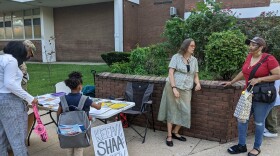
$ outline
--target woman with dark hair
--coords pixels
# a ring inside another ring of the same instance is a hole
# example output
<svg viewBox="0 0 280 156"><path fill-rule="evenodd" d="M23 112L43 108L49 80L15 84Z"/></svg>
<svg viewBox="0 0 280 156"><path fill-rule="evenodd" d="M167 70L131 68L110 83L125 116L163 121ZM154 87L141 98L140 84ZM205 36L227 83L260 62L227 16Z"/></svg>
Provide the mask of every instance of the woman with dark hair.
<svg viewBox="0 0 280 156"><path fill-rule="evenodd" d="M239 73L234 79L229 82L222 84L225 86L231 85L236 82L245 78L246 85L245 88L249 85L253 86L259 83L264 82L272 82L276 80L280 79L280 69L279 64L275 57L264 52L266 51L266 43L264 39L259 37L255 37L250 40L246 40L246 42L249 46L249 53L243 65L242 69ZM255 130L255 140L253 149L248 153L248 156L255 156L259 155L261 151L260 148L262 142L266 117L271 109L273 108L275 102L269 103L261 102L252 100L251 114L254 116ZM237 154L247 152L246 141L247 132L248 124L248 120L244 122L238 119L238 144L231 147L226 150L231 154ZM260 66L256 71L252 79L249 79L252 71L259 63ZM265 60L263 59L268 58Z"/></svg>
<svg viewBox="0 0 280 156"><path fill-rule="evenodd" d="M158 117L158 120L161 121L167 122L167 128L168 132L167 136L166 141L167 146L173 146L172 138L177 139L181 141L186 141L186 138L178 134L179 131L182 125L183 126L190 129L191 121L191 99L193 84L196 83L195 91L201 90L201 86L199 81L198 70L198 63L196 58L192 55L194 52L195 47L195 43L193 39L185 39L182 44L177 54L173 55L169 65L169 72L168 77L166 80L166 84L162 96ZM177 126L173 129L173 124Z"/></svg>
<svg viewBox="0 0 280 156"><path fill-rule="evenodd" d="M27 117L26 106L22 100L26 101L30 104L38 104L38 101L32 96L24 90L23 90L21 86L21 82L23 75L19 67L27 58L27 52L25 47L22 42L12 41L4 47L4 52L0 52L0 108L0 155L3 156L8 156L7 150L8 142L11 145L14 155L19 156L27 156L28 154L27 149L25 144L25 140L27 133Z"/></svg>

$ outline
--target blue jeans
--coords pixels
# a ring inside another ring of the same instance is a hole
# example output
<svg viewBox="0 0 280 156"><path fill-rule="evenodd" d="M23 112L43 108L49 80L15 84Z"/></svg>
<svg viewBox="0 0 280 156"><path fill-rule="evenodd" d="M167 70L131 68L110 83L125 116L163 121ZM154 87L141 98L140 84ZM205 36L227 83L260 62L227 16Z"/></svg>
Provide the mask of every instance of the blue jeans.
<svg viewBox="0 0 280 156"><path fill-rule="evenodd" d="M264 128L265 124L265 120L269 112L274 106L274 102L269 104L266 103L256 102L253 101L251 111L251 116L253 113L254 118L255 128L255 137L254 148L259 149L262 143ZM238 134L239 144L242 145L246 145L246 140L248 125L248 120L244 123L238 121Z"/></svg>

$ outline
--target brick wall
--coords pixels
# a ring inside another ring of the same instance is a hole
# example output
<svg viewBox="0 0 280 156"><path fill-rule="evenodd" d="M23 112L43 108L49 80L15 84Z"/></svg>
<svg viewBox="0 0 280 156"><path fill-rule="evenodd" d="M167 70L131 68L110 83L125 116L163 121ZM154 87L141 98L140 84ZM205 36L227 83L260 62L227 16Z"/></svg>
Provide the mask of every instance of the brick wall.
<svg viewBox="0 0 280 156"><path fill-rule="evenodd" d="M56 41L56 47L57 61L102 61L101 54L107 52L114 51L114 2L107 2L105 3L91 4L76 6L58 8L54 8L54 25Z"/></svg>
<svg viewBox="0 0 280 156"><path fill-rule="evenodd" d="M245 83L237 83L234 87L224 88L219 85L220 81L201 81L202 90L197 92L193 92L192 100L191 117L191 129L183 128L181 130L182 134L187 136L210 140L222 142L222 143L230 141L237 138L237 125L236 118L233 117L234 110L244 84ZM124 92L127 81L138 81L145 82L154 83L154 91L152 96L153 104L154 115L155 125L156 130L166 131L166 124L161 122L157 121L157 117L159 109L162 93L165 83L165 77L159 77L143 76L107 73L101 73L96 75L96 97L104 98L108 98L109 96L118 97L123 97ZM252 134L254 132L253 127L253 120L251 118L249 126L248 134ZM133 123L144 127L144 118L140 118L137 120ZM280 118L280 113L278 115Z"/></svg>
<svg viewBox="0 0 280 156"><path fill-rule="evenodd" d="M31 40L33 44L34 44L36 48L36 52L34 57L30 59L30 61L34 61L38 62L37 61L41 62L42 60L42 53L41 40ZM2 50L9 41L1 41L0 44L0 50Z"/></svg>
<svg viewBox="0 0 280 156"><path fill-rule="evenodd" d="M222 2L223 4L223 8L245 8L256 7L260 7L269 6L270 4L270 0L233 0L235 1L229 0L215 0L218 2Z"/></svg>
<svg viewBox="0 0 280 156"><path fill-rule="evenodd" d="M124 19L124 39L123 38L124 42L124 51L129 51L137 47L138 41L138 28L139 30L138 24L139 26L138 19L138 9L139 5L125 0L124 3L124 9L123 7L124 14L123 20Z"/></svg>
<svg viewBox="0 0 280 156"><path fill-rule="evenodd" d="M152 0L142 0L139 6L138 11L138 18L139 26L138 24L139 30L138 28L139 45L142 46L147 46L151 44L158 43L163 41L163 39L161 35L164 29L165 22L169 19L171 18L169 12L170 7L172 7L172 6L177 8L177 13L179 17L183 17L184 15L184 1L182 0L174 0L173 3L155 4L154 2L156 1Z"/></svg>

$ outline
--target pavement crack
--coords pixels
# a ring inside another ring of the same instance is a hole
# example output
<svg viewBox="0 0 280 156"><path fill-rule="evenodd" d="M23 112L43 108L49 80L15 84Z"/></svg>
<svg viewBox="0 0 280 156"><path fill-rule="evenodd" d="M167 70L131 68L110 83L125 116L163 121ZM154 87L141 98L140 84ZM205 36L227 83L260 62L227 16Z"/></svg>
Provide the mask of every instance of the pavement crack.
<svg viewBox="0 0 280 156"><path fill-rule="evenodd" d="M202 140L201 138L190 152L188 155L192 155L192 153L198 145Z"/></svg>

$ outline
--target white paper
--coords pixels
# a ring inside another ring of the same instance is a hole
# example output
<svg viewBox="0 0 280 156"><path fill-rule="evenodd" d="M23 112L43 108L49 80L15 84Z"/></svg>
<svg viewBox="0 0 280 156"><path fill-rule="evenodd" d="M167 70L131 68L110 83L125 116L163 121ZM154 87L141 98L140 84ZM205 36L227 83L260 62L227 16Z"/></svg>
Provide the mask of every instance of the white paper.
<svg viewBox="0 0 280 156"><path fill-rule="evenodd" d="M99 115L104 113L112 109L108 107L101 107L101 109L99 110L96 109L91 107L89 113L89 114L94 116L95 115Z"/></svg>

